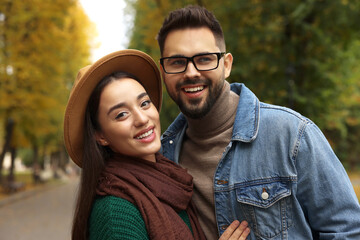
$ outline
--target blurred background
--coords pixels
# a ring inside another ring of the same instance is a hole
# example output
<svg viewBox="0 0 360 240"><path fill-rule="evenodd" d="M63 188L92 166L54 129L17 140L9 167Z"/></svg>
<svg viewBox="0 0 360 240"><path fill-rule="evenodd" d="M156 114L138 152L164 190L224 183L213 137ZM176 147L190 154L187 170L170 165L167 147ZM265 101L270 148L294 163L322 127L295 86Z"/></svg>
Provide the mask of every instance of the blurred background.
<svg viewBox="0 0 360 240"><path fill-rule="evenodd" d="M261 0L225 0L221 1L199 0L195 1L177 0L105 0L101 1L91 0L0 0L0 181L1 185L0 198L5 198L14 193L78 175L79 171L70 161L63 144L63 120L66 103L77 72L80 68L113 51L129 48L135 48L146 52L158 62L160 54L155 38L164 18L170 10L190 4L202 5L214 12L221 23L224 31L228 51L234 56L234 63L229 82L243 82L258 96L261 101L289 107L312 119L322 130L350 175L356 192L360 196L360 81L360 0L279 0L275 1ZM164 87L164 101L161 112L162 131L166 129L180 111L168 96Z"/></svg>

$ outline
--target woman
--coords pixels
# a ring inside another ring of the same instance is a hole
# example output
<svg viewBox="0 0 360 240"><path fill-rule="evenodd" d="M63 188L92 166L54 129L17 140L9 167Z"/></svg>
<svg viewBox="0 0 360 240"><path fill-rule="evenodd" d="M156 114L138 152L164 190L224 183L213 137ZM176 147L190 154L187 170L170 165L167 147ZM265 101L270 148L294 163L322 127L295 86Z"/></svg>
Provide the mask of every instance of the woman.
<svg viewBox="0 0 360 240"><path fill-rule="evenodd" d="M160 145L160 122L158 112L161 106L162 94L161 79L156 65L152 59L144 53L136 50L123 50L105 56L92 65L80 70L70 96L65 115L64 130L65 145L70 156L75 163L82 168L82 174L79 193L75 213L72 234L72 239L205 239L195 214L195 209L191 202L192 190L192 177L182 168L159 154ZM234 221L220 239L245 239L249 232L246 222L241 223Z"/></svg>

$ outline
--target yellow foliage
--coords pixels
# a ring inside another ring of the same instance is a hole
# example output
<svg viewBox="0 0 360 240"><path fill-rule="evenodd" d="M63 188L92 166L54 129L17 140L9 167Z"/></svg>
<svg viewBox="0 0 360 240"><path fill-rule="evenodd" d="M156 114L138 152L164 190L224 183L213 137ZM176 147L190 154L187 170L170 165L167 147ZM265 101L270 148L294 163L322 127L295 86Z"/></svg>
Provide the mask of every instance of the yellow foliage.
<svg viewBox="0 0 360 240"><path fill-rule="evenodd" d="M92 32L94 32L91 24L77 0L57 0L49 1L35 0L29 1L13 0L1 5L0 10L5 16L5 20L1 23L4 30L0 32L3 36L0 40L1 47L0 56L0 119L13 118L16 122L12 144L18 147L34 144L38 145L49 144L49 139L56 144L62 141L62 128L63 114L71 85L79 68L89 63ZM13 70L12 74L8 74L3 69L10 65Z"/></svg>

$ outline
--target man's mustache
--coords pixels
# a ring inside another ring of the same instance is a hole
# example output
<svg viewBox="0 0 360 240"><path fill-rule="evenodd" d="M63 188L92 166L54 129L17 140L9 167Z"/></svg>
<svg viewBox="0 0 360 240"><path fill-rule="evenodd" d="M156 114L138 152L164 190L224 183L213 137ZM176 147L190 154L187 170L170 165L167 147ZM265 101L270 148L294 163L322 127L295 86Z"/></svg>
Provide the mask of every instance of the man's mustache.
<svg viewBox="0 0 360 240"><path fill-rule="evenodd" d="M207 79L187 79L182 82L177 83L176 85L176 89L179 90L184 86L189 85L210 85L210 81Z"/></svg>

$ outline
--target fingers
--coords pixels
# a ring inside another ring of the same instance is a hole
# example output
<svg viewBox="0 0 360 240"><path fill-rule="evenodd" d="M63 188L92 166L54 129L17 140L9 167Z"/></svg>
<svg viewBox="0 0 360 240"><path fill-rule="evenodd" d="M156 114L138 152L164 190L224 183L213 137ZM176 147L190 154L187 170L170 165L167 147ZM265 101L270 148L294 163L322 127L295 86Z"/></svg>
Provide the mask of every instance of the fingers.
<svg viewBox="0 0 360 240"><path fill-rule="evenodd" d="M249 229L248 224L246 221L242 221L244 222L241 222L240 226L235 232L239 233L238 234L238 238L234 238L236 239L241 240L246 240L246 239L250 233L250 227Z"/></svg>
<svg viewBox="0 0 360 240"><path fill-rule="evenodd" d="M247 236L248 236L250 232L250 228L248 228L248 224L246 221L242 221L241 224L238 220L234 220L229 226L221 236L219 240L245 240Z"/></svg>
<svg viewBox="0 0 360 240"><path fill-rule="evenodd" d="M227 228L221 236L219 240L225 240L230 239L230 238L236 229L240 226L240 222L236 220L232 222Z"/></svg>

